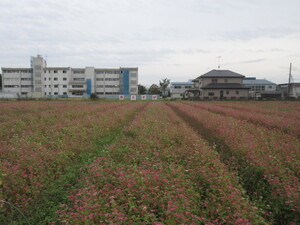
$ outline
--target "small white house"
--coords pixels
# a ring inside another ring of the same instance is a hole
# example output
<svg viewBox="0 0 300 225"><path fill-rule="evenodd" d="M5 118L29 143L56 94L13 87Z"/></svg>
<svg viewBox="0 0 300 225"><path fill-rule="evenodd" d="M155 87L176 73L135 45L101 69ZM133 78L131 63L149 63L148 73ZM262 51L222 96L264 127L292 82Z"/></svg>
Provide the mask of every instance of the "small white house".
<svg viewBox="0 0 300 225"><path fill-rule="evenodd" d="M187 90L191 89L194 85L194 83L192 82L171 82L170 89L170 94L172 99L181 99L186 97L185 94Z"/></svg>
<svg viewBox="0 0 300 225"><path fill-rule="evenodd" d="M281 92L277 91L277 85L274 83L265 79L257 79L254 77L248 77L243 79L243 84L248 87L250 88L249 93L249 97L252 98L258 99L263 98L280 98L280 93Z"/></svg>
<svg viewBox="0 0 300 225"><path fill-rule="evenodd" d="M291 83L290 85L286 83L284 84L280 84L278 85L279 89L281 92L283 96L284 97L288 97L298 99L300 99L300 83Z"/></svg>

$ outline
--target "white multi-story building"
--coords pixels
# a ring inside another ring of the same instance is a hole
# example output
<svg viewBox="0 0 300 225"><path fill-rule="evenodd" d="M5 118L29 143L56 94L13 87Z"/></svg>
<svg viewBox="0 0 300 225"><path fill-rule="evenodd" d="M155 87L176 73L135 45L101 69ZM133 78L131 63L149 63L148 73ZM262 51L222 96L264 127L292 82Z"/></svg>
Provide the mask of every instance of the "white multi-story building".
<svg viewBox="0 0 300 225"><path fill-rule="evenodd" d="M32 96L42 96L47 97L51 96L58 97L79 97L88 96L92 93L96 93L100 97L108 97L114 95L138 95L138 69L137 67L103 68L88 67L84 68L58 67L47 67L46 62L39 54L37 57L31 57L31 68L2 68L2 92L15 93L21 97Z"/></svg>

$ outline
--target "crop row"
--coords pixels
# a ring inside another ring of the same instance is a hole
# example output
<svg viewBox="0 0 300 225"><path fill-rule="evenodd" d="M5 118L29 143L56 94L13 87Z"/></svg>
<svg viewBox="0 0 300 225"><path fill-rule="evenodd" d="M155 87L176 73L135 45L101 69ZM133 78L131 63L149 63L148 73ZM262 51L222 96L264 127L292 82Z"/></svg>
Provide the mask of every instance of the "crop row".
<svg viewBox="0 0 300 225"><path fill-rule="evenodd" d="M218 103L228 107L241 108L246 108L256 110L259 112L262 112L274 114L282 114L280 113L286 114L290 113L291 114L295 113L299 113L300 109L300 103L296 101L292 102L278 101L247 101L243 102L220 102Z"/></svg>
<svg viewBox="0 0 300 225"><path fill-rule="evenodd" d="M32 120L24 127L20 131L20 135L8 139L2 142L0 149L0 189L1 199L14 204L24 212L38 213L37 209L41 210L41 204L48 204L52 207L59 203L60 199L56 199L56 196L45 196L45 192L49 191L48 195L57 195L56 189L63 190L69 188L71 184L67 183L70 177L76 175L71 173L76 166L92 160L93 156L97 155L95 144L108 137L128 123L136 111L145 104L124 104L117 106L118 110L116 110L116 105L108 105L104 106L100 104L91 105L84 110L80 108L80 103L73 103L74 105L70 108L59 110L51 113L47 112L41 119ZM0 212L7 216L0 223L5 224L14 219L16 215L10 208L2 206ZM51 198L51 202L43 201L43 198ZM40 217L46 216L44 212L40 212ZM34 223L42 224L36 221Z"/></svg>
<svg viewBox="0 0 300 225"><path fill-rule="evenodd" d="M290 135L286 134L244 121L223 115L213 113L209 111L184 104L170 104L170 106L196 129L210 139L211 143L219 146L218 150L223 156L224 161L237 172L245 189L252 200L262 208L274 214L274 220L278 223L282 223L288 221L299 221L300 188L299 173L299 156L300 144L298 139Z"/></svg>
<svg viewBox="0 0 300 225"><path fill-rule="evenodd" d="M235 174L228 171L227 166L222 163L217 152L213 149L167 106L162 103L151 103L144 111L138 115L130 126L126 128L121 136L113 143L106 147L106 151L86 169L86 174L80 177L77 183L82 185L70 193L68 203L61 205L61 209L57 211L59 218L59 223L68 224L183 224L267 224L261 216L265 213L252 205L248 199Z"/></svg>
<svg viewBox="0 0 300 225"><path fill-rule="evenodd" d="M86 103L81 105L77 104L63 103L47 103L45 106L43 102L41 107L34 105L37 104L32 102L28 104L32 107L32 111L28 108L23 109L23 103L20 103L20 109L16 110L15 103L7 107L5 111L8 115L12 114L14 116L9 120L0 122L0 144L7 141L7 140L11 141L11 138L18 138L21 136L26 135L26 132L34 131L38 131L40 127L48 127L49 129L59 123L67 123L75 119L85 116L93 115L94 113L103 112L108 109L120 107L125 104L117 103L103 104L99 104L95 105ZM1 113L0 116L4 116Z"/></svg>
<svg viewBox="0 0 300 225"><path fill-rule="evenodd" d="M299 122L300 112L286 113L282 112L270 113L265 110L259 110L254 108L248 107L241 107L240 105L237 107L230 107L221 104L215 103L187 103L187 104L214 112L223 114L226 116L234 117L235 118L244 120L265 126L269 128L275 128L283 131L290 134L300 137L300 120Z"/></svg>

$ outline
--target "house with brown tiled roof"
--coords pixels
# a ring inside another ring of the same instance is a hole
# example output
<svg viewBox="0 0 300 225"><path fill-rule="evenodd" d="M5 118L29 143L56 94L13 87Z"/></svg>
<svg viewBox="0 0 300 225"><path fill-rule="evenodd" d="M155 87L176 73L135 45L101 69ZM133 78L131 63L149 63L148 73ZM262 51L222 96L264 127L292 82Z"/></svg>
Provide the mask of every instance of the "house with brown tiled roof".
<svg viewBox="0 0 300 225"><path fill-rule="evenodd" d="M200 76L193 80L194 84L194 88L190 89L188 92L189 96L192 97L202 99L214 99L218 100L227 99L248 99L249 91L250 88L245 86L243 83L243 78L246 76L227 70L213 70Z"/></svg>

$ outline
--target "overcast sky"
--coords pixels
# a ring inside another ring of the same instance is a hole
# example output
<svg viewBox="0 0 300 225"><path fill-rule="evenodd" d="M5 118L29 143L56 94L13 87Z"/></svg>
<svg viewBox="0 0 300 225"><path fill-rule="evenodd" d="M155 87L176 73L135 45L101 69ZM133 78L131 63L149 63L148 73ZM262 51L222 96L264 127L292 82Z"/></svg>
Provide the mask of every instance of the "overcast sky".
<svg viewBox="0 0 300 225"><path fill-rule="evenodd" d="M248 76L267 79L276 83L288 82L289 63L293 63L293 72L294 80L300 82L300 0L140 0L0 0L0 67L30 67L30 57L39 54L46 57L48 66L60 66L83 67L87 66L104 67L139 66L139 83L148 86L164 78L169 78L172 82L193 79L213 69L217 69L220 55L221 69L227 69Z"/></svg>

